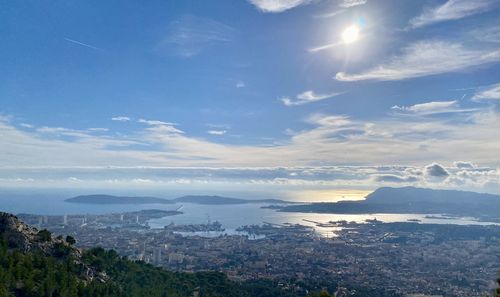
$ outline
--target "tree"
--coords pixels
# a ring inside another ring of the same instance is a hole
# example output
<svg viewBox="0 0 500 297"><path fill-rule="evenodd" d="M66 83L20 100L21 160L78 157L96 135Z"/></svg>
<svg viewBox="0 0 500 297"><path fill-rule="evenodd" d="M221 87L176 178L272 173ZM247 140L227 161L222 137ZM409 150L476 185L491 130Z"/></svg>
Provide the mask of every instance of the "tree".
<svg viewBox="0 0 500 297"><path fill-rule="evenodd" d="M317 293L313 293L309 295L307 296L309 297L329 297L333 296L329 294L328 291L324 290L322 290L322 291L318 293L316 292Z"/></svg>
<svg viewBox="0 0 500 297"><path fill-rule="evenodd" d="M40 230L38 233L39 238L44 242L47 242L51 240L51 232L46 229L42 229L44 230Z"/></svg>
<svg viewBox="0 0 500 297"><path fill-rule="evenodd" d="M67 235L65 241L70 245L74 245L76 242L75 238L69 235Z"/></svg>

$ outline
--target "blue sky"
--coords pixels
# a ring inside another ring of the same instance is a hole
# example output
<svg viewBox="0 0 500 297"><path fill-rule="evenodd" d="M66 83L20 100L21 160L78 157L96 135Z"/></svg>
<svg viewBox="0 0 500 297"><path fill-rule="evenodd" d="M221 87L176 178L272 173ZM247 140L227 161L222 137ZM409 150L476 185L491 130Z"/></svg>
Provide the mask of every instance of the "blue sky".
<svg viewBox="0 0 500 297"><path fill-rule="evenodd" d="M341 0L221 0L217 1L65 1L12 1L0 5L0 186L12 188L43 187L91 188L192 189L259 191L310 199L332 199L386 185L408 185L479 190L500 193L500 117L500 1L488 0L409 1Z"/></svg>

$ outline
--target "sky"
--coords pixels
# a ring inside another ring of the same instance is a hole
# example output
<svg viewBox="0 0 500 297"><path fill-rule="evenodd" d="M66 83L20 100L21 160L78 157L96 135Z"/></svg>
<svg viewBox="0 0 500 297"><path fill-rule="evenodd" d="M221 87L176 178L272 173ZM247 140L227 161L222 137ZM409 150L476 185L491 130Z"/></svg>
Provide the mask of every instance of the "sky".
<svg viewBox="0 0 500 297"><path fill-rule="evenodd" d="M382 186L411 186L470 190L500 194L500 0L435 0L421 1L399 0L275 0L153 1L8 1L0 4L0 189L56 189L106 190L203 192L217 194L242 192L312 201L362 198L368 192Z"/></svg>

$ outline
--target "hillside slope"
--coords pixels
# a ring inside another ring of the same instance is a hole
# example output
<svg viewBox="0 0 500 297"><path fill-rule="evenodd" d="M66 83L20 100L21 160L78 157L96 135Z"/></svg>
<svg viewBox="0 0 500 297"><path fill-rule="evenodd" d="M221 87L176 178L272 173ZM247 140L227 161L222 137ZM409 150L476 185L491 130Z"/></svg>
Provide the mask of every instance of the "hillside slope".
<svg viewBox="0 0 500 297"><path fill-rule="evenodd" d="M366 196L366 203L385 203L383 204L392 203L396 204L407 203L436 203L459 204L479 204L500 205L500 196L491 194L466 191L450 190L443 190L423 188L409 187L394 188L392 187L383 187L378 189Z"/></svg>
<svg viewBox="0 0 500 297"><path fill-rule="evenodd" d="M26 225L10 214L0 213L0 297L15 296L83 296L88 297L111 296L147 296L156 297L169 296L173 297L190 296L222 297L227 296L280 296L284 297L293 295L276 287L273 283L264 281L238 283L228 280L224 274L215 272L187 273L175 273L140 262L133 262L119 256L115 251L96 248L82 252L72 247L72 239L55 238L46 230L39 231Z"/></svg>

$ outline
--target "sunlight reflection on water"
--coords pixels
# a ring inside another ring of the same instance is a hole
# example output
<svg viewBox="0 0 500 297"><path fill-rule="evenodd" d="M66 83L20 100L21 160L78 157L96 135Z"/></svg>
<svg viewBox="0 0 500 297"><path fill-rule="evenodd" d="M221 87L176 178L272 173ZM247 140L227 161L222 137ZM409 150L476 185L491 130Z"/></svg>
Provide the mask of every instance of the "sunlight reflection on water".
<svg viewBox="0 0 500 297"><path fill-rule="evenodd" d="M344 220L362 223L366 220L375 218L383 222L405 222L409 220L418 220L422 223L467 225L469 224L484 225L495 224L490 222L478 222L471 218L449 218L443 219L426 217L426 214L326 214L304 213L293 213L277 212L273 210L259 208L263 205L256 204L246 205L199 205L185 203L182 209L184 213L176 216L166 217L149 221L149 225L153 228L160 228L171 223L180 224L198 224L205 223L209 220L214 221L219 221L226 230L223 234L237 234L235 229L241 226L254 224L259 225L266 222L276 224L282 224L287 223L304 225L314 227L317 233L322 236L333 236L340 227L319 227L314 223L309 221L325 223Z"/></svg>

